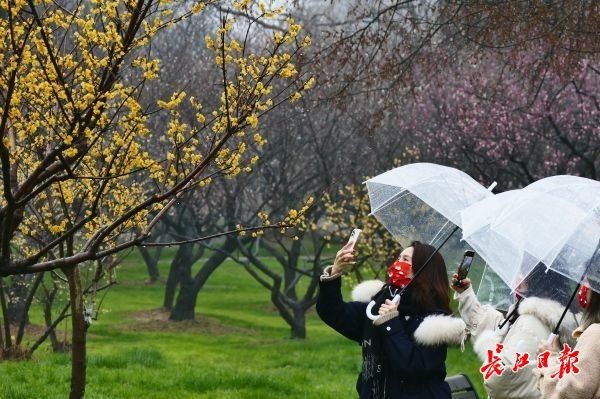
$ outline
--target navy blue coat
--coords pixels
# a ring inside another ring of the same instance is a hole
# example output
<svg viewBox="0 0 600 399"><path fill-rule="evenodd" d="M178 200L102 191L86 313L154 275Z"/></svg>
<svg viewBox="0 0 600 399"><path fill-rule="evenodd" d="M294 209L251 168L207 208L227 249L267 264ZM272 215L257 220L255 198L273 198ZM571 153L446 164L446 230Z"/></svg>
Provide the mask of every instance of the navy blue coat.
<svg viewBox="0 0 600 399"><path fill-rule="evenodd" d="M356 388L361 399L451 399L451 390L444 380L446 376L445 362L447 350L446 345L430 346L423 346L416 343L413 336L414 332L426 316L433 313L414 313L400 309L400 316L375 327L365 313L367 304L359 302L344 302L341 293L341 278L329 281L321 282L316 308L320 317L325 323L344 336L360 344L363 352L363 367L358 379Z"/></svg>

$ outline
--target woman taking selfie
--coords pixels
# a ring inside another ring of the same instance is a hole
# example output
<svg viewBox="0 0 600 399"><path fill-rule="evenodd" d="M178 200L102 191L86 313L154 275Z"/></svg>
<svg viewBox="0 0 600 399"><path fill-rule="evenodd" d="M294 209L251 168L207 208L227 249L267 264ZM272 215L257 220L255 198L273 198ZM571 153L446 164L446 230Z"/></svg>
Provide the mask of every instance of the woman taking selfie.
<svg viewBox="0 0 600 399"><path fill-rule="evenodd" d="M424 399L451 398L450 388L444 380L446 376L445 364L447 344L460 342L465 326L462 320L446 316L451 313L447 275L444 258L436 252L427 266L412 280L435 250L429 245L413 242L388 269L389 284L371 281L363 283L354 289L353 297L362 301L343 302L341 291L341 275L354 265L354 253L349 243L338 252L333 265L327 267L321 277L320 292L317 303L317 311L322 320L339 333L361 345L363 358L362 369L357 382L356 388L361 399L388 399L415 398ZM392 302L393 290L407 286L398 306ZM375 305L371 312L380 316L373 321L366 314L368 303L374 294Z"/></svg>
<svg viewBox="0 0 600 399"><path fill-rule="evenodd" d="M578 360L575 366L579 369L579 373L564 373L559 379L560 364L558 359L560 350L556 342L550 347L542 345L540 352L547 350L551 351L548 363L549 367L540 369L540 389L544 399L587 399L600 398L600 295L584 285L579 296L579 302L584 311L581 325L573 331L573 336L577 341L575 348L570 348L574 351L579 351Z"/></svg>

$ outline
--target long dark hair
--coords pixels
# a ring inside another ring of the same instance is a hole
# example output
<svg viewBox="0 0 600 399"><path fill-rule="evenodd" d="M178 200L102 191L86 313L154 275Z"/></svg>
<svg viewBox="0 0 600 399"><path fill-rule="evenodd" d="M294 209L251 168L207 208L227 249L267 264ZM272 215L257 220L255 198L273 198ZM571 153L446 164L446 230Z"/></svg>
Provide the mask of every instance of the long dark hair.
<svg viewBox="0 0 600 399"><path fill-rule="evenodd" d="M438 251L433 257L425 268L410 284L411 293L413 302L423 311L442 311L447 314L451 314L450 301L450 289L445 262L441 254ZM413 274L418 273L423 267L426 261L435 251L434 247L417 241L413 241L410 246L414 248L412 259Z"/></svg>

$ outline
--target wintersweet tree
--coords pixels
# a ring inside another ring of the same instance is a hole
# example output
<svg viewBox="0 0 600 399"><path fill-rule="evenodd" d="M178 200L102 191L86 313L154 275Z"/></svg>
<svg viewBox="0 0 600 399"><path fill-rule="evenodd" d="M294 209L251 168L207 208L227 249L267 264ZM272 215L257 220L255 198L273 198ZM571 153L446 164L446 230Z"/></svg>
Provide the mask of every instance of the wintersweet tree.
<svg viewBox="0 0 600 399"><path fill-rule="evenodd" d="M69 285L73 330L71 398L82 398L85 388L85 354L86 324L78 264L99 259L140 244L150 237L152 230L185 191L205 188L216 175L235 176L248 170L257 160L258 154L249 152L249 143L264 144L266 139L260 130L260 118L282 103L298 97L314 83L297 69L295 59L309 40L300 34L301 26L290 19L259 48L248 45L253 29L261 29L254 21L272 17L276 11L262 6L251 8L246 0L223 6L245 11L254 18L237 20L227 11L220 12L218 30L206 38L206 45L212 52L212 58L198 62L211 62L219 72L219 80L206 82L222 88L212 108L203 108L203 92L187 93L180 88L165 98L146 100L141 96L143 88L159 80L161 75L160 63L152 56L151 43L159 32L205 9L205 1L181 6L158 0L73 2L64 4L48 1L0 1L0 118L2 183L0 206L0 275L30 274L59 269L66 275ZM160 112L169 118L167 130L157 131L150 129L149 119ZM190 106L196 115L193 123L183 122L179 109ZM158 147L153 145L157 141L165 145Z"/></svg>

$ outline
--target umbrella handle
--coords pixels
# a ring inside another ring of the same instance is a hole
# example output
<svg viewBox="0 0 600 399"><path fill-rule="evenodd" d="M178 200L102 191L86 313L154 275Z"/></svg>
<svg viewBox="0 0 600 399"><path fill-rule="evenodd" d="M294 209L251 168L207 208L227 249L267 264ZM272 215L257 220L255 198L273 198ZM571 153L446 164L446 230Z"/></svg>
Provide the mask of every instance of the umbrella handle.
<svg viewBox="0 0 600 399"><path fill-rule="evenodd" d="M558 335L552 332L551 332L548 337L547 342L548 345L552 345L555 340L557 339Z"/></svg>
<svg viewBox="0 0 600 399"><path fill-rule="evenodd" d="M374 300L371 300L366 309L366 314L369 319L374 321L375 320L380 317L379 315L375 315L372 313L372 309L376 303ZM393 304L397 305L400 301L401 295L397 294L393 297L392 302Z"/></svg>
<svg viewBox="0 0 600 399"><path fill-rule="evenodd" d="M366 314L369 319L374 321L375 320L380 316L378 315L373 315L371 311L374 305L375 305L375 301L373 300L371 300L366 309Z"/></svg>

